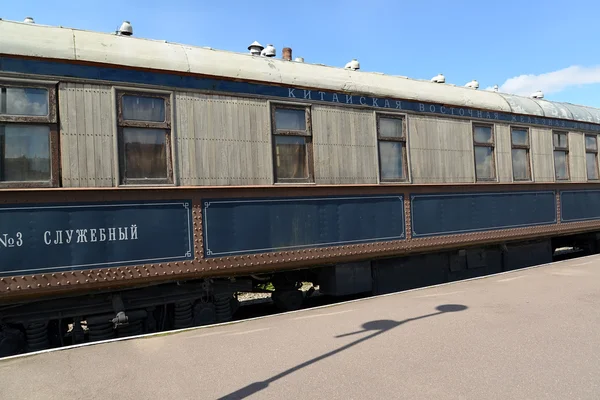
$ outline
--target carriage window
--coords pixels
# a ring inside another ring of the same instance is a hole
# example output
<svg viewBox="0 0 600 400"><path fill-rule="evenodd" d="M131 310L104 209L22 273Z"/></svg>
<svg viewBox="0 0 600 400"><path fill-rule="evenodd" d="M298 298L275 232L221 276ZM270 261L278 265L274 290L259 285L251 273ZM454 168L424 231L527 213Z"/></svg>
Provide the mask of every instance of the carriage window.
<svg viewBox="0 0 600 400"><path fill-rule="evenodd" d="M52 165L58 165L58 137L56 121L55 87L41 87L31 84L17 84L0 82L0 187L45 187L58 185L58 174L52 170Z"/></svg>
<svg viewBox="0 0 600 400"><path fill-rule="evenodd" d="M389 116L377 115L377 130L379 157L380 178L381 182L406 181L407 179L406 144L406 133L404 117L398 116Z"/></svg>
<svg viewBox="0 0 600 400"><path fill-rule="evenodd" d="M529 132L527 128L511 128L511 135L512 159L513 179L516 181L527 180L531 180L530 159L530 143Z"/></svg>
<svg viewBox="0 0 600 400"><path fill-rule="evenodd" d="M476 175L476 181L486 181L495 180L496 176L495 173L494 146L494 133L491 126L481 125L473 125L474 146Z"/></svg>
<svg viewBox="0 0 600 400"><path fill-rule="evenodd" d="M119 93L118 113L121 180L122 184L169 184L173 182L171 158L171 140L170 99L168 95L145 94L135 93Z"/></svg>
<svg viewBox="0 0 600 400"><path fill-rule="evenodd" d="M553 135L554 159L555 171L555 176L556 180L569 180L569 163L568 154L569 150L568 145L568 134L565 132L554 132Z"/></svg>
<svg viewBox="0 0 600 400"><path fill-rule="evenodd" d="M597 135L585 135L586 160L587 180L597 180L599 172L598 169L598 158Z"/></svg>
<svg viewBox="0 0 600 400"><path fill-rule="evenodd" d="M298 108L276 105L273 109L273 156L275 179L277 183L309 182L313 182L312 149L312 136L310 128L310 109L305 107Z"/></svg>

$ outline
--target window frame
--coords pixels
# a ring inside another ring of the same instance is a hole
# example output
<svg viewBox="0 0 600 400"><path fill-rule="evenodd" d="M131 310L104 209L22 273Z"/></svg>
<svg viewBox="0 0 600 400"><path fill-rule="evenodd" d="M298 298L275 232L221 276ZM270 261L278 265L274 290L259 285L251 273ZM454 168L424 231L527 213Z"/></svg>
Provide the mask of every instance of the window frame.
<svg viewBox="0 0 600 400"><path fill-rule="evenodd" d="M600 174L598 160L598 134L584 134L584 146L585 154L586 176L586 180L596 182L600 181ZM595 159L595 167L597 174L597 178L590 178L588 174L587 161L587 153L591 153L595 154L594 161ZM595 140L596 146L596 150L587 149L586 137L593 137Z"/></svg>
<svg viewBox="0 0 600 400"><path fill-rule="evenodd" d="M271 139L272 169L274 184L280 184L315 183L313 146L312 123L312 112L311 105L280 103L270 103ZM277 136L299 136L305 138L306 154L305 161L308 174L307 178L278 178L277 173L277 144L275 138ZM276 120L276 109L287 109L304 111L305 115L305 130L277 129Z"/></svg>
<svg viewBox="0 0 600 400"><path fill-rule="evenodd" d="M472 131L473 157L474 168L475 182L497 182L498 178L496 167L496 146L495 125L491 124L477 123L472 123ZM476 147L492 147L492 164L493 177L489 178L481 178L477 176L477 164L476 153L475 151ZM491 143L481 142L477 142L475 138L475 128L477 127L490 128L492 141Z"/></svg>
<svg viewBox="0 0 600 400"><path fill-rule="evenodd" d="M116 120L117 134L117 143L119 178L119 185L174 185L173 147L174 139L173 135L174 131L171 120L172 106L172 93L160 92L150 90L122 89L120 88L116 90L116 104L117 116ZM155 178L149 179L131 178L127 178L126 174L124 128L136 128L159 129L169 131L165 133L165 145L167 169L166 178ZM162 98L165 103L165 121L161 122L153 121L127 120L123 119L123 106L122 99L124 96L147 97Z"/></svg>
<svg viewBox="0 0 600 400"><path fill-rule="evenodd" d="M569 161L570 163L569 154L569 132L565 131L557 130L552 130L553 152L553 159L555 174L555 180L563 182L570 181L570 168ZM558 178L557 175L556 164L554 156L556 152L565 152L565 158L567 177L565 178ZM566 139L566 147L556 146L554 142L554 135L564 135ZM587 165L586 167L586 177L587 175ZM585 140L584 145L585 147Z"/></svg>
<svg viewBox="0 0 600 400"><path fill-rule="evenodd" d="M408 174L408 153L407 149L408 143L407 120L405 115L401 114L383 113L376 112L376 127L377 147L378 167L379 181L382 183L405 183L410 181ZM402 150L402 159L403 163L402 168L403 178L398 179L396 178L383 178L382 176L381 153L379 145L380 142L398 142L403 143ZM398 119L402 121L402 138L397 137L381 136L380 131L380 118L389 119Z"/></svg>
<svg viewBox="0 0 600 400"><path fill-rule="evenodd" d="M50 179L41 181L4 181L0 180L0 189L5 188L48 188L59 187L61 170L60 165L60 150L59 133L57 115L57 82L26 80L14 80L3 78L0 81L0 87L46 89L48 92L48 114L44 116L10 115L4 114L0 114L0 125L43 125L49 127L49 145ZM1 158L0 163L5 161Z"/></svg>
<svg viewBox="0 0 600 400"><path fill-rule="evenodd" d="M531 162L531 131L528 127L520 126L511 126L510 129L511 156L511 162L512 176L513 182L529 182L533 180L533 174ZM515 178L514 159L512 153L514 149L526 150L527 160L527 168L528 178ZM514 144L512 134L514 130L521 130L527 132L527 140L528 144L524 145Z"/></svg>

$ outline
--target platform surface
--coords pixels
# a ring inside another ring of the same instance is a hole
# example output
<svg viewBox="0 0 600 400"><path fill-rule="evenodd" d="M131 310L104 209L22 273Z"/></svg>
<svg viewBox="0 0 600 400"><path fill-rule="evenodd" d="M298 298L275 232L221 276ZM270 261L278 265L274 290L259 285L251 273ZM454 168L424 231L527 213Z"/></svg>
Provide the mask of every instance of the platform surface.
<svg viewBox="0 0 600 400"><path fill-rule="evenodd" d="M96 345L0 361L0 391L2 399L243 399L478 399L598 399L600 395L600 256L592 256L485 278L238 323L171 334Z"/></svg>

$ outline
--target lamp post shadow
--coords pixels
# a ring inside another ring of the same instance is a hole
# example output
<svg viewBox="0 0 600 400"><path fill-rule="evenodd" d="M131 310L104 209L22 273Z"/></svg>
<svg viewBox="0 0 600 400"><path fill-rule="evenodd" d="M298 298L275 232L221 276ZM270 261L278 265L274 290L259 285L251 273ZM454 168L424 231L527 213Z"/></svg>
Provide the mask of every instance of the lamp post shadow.
<svg viewBox="0 0 600 400"><path fill-rule="evenodd" d="M406 319L401 321L387 320L377 320L364 323L361 330L336 336L336 338L340 338L368 332L373 332L368 335L322 355L306 361L298 365L284 371L266 380L252 383L247 386L218 399L226 400L243 399L267 388L269 384L278 380L299 370L350 348L390 330L406 323L446 313L462 311L467 309L467 306L458 304L447 304L436 307L437 312L432 313L413 318Z"/></svg>

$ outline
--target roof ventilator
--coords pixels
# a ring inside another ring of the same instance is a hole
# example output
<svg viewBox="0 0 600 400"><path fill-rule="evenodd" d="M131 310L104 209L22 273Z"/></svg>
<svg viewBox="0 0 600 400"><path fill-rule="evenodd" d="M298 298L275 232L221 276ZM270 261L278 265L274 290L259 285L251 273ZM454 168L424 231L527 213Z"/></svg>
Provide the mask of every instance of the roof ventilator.
<svg viewBox="0 0 600 400"><path fill-rule="evenodd" d="M249 44L248 49L253 56L259 56L264 48L259 42L255 41L250 45Z"/></svg>
<svg viewBox="0 0 600 400"><path fill-rule="evenodd" d="M355 59L353 59L353 60L347 63L344 68L347 69L355 70L359 70L360 68L360 63Z"/></svg>
<svg viewBox="0 0 600 400"><path fill-rule="evenodd" d="M477 80L473 80L469 82L465 85L465 87L470 88L476 90L479 88L479 84Z"/></svg>
<svg viewBox="0 0 600 400"><path fill-rule="evenodd" d="M431 82L438 83L445 83L445 77L442 73L439 74L431 79Z"/></svg>
<svg viewBox="0 0 600 400"><path fill-rule="evenodd" d="M270 57L275 57L276 55L276 51L275 47L271 44L267 44L266 48L261 51L261 56Z"/></svg>
<svg viewBox="0 0 600 400"><path fill-rule="evenodd" d="M537 91L531 95L532 98L539 99L543 99L544 97L544 95L542 91L539 90Z"/></svg>
<svg viewBox="0 0 600 400"><path fill-rule="evenodd" d="M31 17L26 17L23 22L25 23L34 24L35 24L35 22L33 18Z"/></svg>
<svg viewBox="0 0 600 400"><path fill-rule="evenodd" d="M131 36L133 33L133 29L131 23L128 21L124 21L121 25L117 32L117 35L122 36Z"/></svg>

